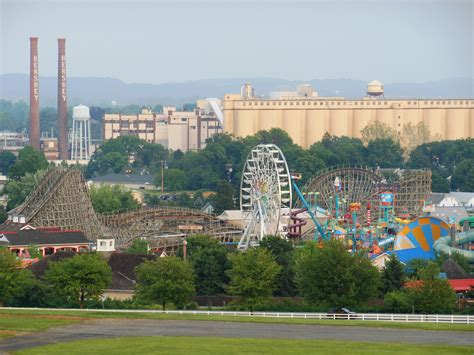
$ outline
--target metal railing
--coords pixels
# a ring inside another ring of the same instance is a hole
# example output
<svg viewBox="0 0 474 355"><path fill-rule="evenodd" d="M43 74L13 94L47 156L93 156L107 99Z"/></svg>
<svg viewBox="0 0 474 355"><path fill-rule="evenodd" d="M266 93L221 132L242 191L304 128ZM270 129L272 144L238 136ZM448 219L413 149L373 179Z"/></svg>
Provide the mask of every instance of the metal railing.
<svg viewBox="0 0 474 355"><path fill-rule="evenodd" d="M160 314L183 315L233 316L238 317L286 318L328 320L344 320L367 321L377 321L400 322L433 323L470 324L474 324L474 316L466 315L419 314L399 314L377 313L332 314L328 313L312 313L290 312L259 312L237 311L215 311L193 310L133 310L111 309L83 309L53 308L32 308L10 307L0 307L0 310L27 310L59 312L89 312L112 313L137 313Z"/></svg>

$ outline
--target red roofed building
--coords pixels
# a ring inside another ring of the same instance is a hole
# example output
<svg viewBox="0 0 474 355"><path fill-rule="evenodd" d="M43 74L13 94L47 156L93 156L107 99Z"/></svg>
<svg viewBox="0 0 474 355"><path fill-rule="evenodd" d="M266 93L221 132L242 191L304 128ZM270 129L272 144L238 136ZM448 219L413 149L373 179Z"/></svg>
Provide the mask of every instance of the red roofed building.
<svg viewBox="0 0 474 355"><path fill-rule="evenodd" d="M449 279L447 280L450 284L453 289L456 293L466 292L467 291L474 290L474 278L471 278L467 279ZM409 288L413 288L421 286L424 282L421 280L417 280L413 281L406 281L405 286Z"/></svg>
<svg viewBox="0 0 474 355"><path fill-rule="evenodd" d="M463 292L467 291L474 290L474 278L469 278L471 279L452 279L448 280L450 283L455 292L460 293L458 292Z"/></svg>
<svg viewBox="0 0 474 355"><path fill-rule="evenodd" d="M11 251L16 253L20 257L29 257L28 249L33 245L37 246L42 253L43 256L52 254L58 251L74 251L72 252L88 251L90 242L81 231L75 230L62 230L57 227L33 227L29 225L23 225L19 230L13 231L0 231L0 241L8 247Z"/></svg>

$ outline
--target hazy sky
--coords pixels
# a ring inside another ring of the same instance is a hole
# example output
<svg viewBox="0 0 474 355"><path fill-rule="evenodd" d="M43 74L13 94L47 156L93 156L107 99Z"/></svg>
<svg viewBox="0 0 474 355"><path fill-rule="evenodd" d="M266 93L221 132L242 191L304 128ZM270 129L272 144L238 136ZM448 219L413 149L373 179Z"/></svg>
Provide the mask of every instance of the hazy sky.
<svg viewBox="0 0 474 355"><path fill-rule="evenodd" d="M473 77L474 55L474 0L411 1L318 1L212 0L208 1L94 0L0 0L1 32L0 73L29 73L29 36L39 36L39 56L40 74L46 76L56 75L58 37L66 37L68 76L115 77L127 82L158 83L213 78L246 77L272 77L303 80L331 78L371 79L376 78L384 82L418 82L455 77Z"/></svg>

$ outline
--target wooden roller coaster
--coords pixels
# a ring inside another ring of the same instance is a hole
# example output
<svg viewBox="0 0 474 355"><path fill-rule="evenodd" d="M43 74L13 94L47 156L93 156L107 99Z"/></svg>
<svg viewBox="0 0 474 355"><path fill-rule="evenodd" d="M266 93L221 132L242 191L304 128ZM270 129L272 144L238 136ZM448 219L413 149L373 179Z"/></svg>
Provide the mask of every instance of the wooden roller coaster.
<svg viewBox="0 0 474 355"><path fill-rule="evenodd" d="M122 247L131 243L133 239L143 237L153 239L156 248L169 251L174 249L183 242L183 237L195 234L207 234L215 237L225 242L235 242L240 239L241 231L220 220L215 216L207 214L197 210L174 207L144 207L139 209L106 215L96 214L92 206L87 183L82 173L78 170L59 167L49 169L37 187L27 198L22 205L9 212L9 219L5 224L12 224L15 218L33 226L53 226L69 229L81 230L89 240L93 241L100 238L115 238L117 247Z"/></svg>

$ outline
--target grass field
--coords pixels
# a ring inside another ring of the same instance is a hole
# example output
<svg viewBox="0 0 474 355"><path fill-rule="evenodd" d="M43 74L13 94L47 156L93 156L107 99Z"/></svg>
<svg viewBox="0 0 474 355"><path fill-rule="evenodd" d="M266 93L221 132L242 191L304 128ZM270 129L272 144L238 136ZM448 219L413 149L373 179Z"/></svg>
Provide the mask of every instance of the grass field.
<svg viewBox="0 0 474 355"><path fill-rule="evenodd" d="M386 353L409 354L472 354L473 349L469 347L456 346L404 344L396 343L377 343L315 340L250 339L244 338L236 339L232 338L188 337L124 337L120 338L85 340L62 343L33 348L18 352L14 354L142 354L146 353L173 354L300 354L312 354L316 353L327 354L375 354Z"/></svg>
<svg viewBox="0 0 474 355"><path fill-rule="evenodd" d="M404 329L439 330L474 331L474 324L457 324L415 323L363 321L330 320L279 318L246 317L223 316L215 315L165 314L105 312L83 311L84 312L70 311L27 310L8 310L2 309L0 312L0 329L2 329L1 320L4 315L33 315L38 316L54 317L54 321L76 321L89 318L123 318L146 319L169 320L195 320L218 321L244 322L265 323L296 324L323 325L350 326L359 326L379 328ZM49 325L49 326L62 325L58 323ZM22 320L20 318L18 327ZM38 320L42 318L34 318Z"/></svg>
<svg viewBox="0 0 474 355"><path fill-rule="evenodd" d="M0 315L0 338L3 338L17 335L24 332L31 332L44 330L51 327L65 325L85 319L81 317L67 316L59 316L16 314L6 314L4 313Z"/></svg>

